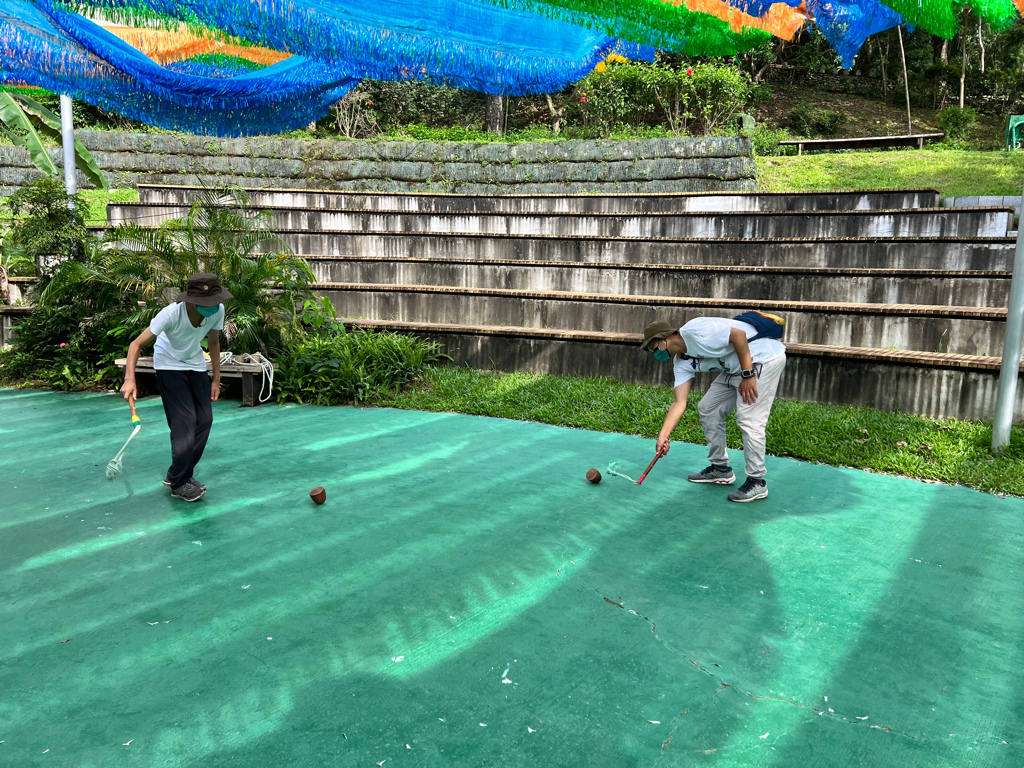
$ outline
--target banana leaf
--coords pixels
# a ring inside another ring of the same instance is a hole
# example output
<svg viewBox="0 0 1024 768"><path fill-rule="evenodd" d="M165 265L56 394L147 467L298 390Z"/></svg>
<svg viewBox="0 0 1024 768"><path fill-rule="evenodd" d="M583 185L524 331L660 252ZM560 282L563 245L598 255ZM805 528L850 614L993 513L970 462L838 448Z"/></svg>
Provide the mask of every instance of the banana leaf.
<svg viewBox="0 0 1024 768"><path fill-rule="evenodd" d="M33 121L29 117L20 104L10 93L0 92L0 122L12 129L18 129L24 132L24 137L8 131L3 131L15 145L21 146L27 149L33 163L40 171L49 176L59 176L59 170L50 157L41 137L37 131Z"/></svg>
<svg viewBox="0 0 1024 768"><path fill-rule="evenodd" d="M62 140L60 117L46 107L27 96L19 93L17 97L24 107L27 115L41 133L50 138L58 141ZM76 166L94 186L104 189L108 189L109 185L105 176L87 149L76 136L74 140Z"/></svg>

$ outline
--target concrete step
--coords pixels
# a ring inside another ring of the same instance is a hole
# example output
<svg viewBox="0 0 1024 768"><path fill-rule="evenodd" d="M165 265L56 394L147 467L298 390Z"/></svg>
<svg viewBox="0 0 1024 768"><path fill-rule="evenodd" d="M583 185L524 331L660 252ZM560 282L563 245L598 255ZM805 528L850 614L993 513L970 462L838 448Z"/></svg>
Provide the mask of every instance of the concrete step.
<svg viewBox="0 0 1024 768"><path fill-rule="evenodd" d="M875 268L1004 271L1012 269L1015 243L1011 238L984 240L956 238L940 239L896 239L854 238L837 240L788 238L765 240L745 239L700 240L484 235L317 233L279 232L282 242L298 254L366 257L442 259L463 258L486 260L561 261L584 263L663 264L723 266L786 266L828 269L839 268Z"/></svg>
<svg viewBox="0 0 1024 768"><path fill-rule="evenodd" d="M464 323L636 334L654 319L667 319L680 325L697 316L731 317L750 308L783 314L787 320L786 342L979 355L993 355L1001 353L1006 313L1003 308L784 301L579 293L414 285L398 285L319 282L313 289L329 297L341 316L370 319L436 323Z"/></svg>
<svg viewBox="0 0 1024 768"><path fill-rule="evenodd" d="M942 238L932 239L898 238L883 240L872 238L821 239L779 238L768 240L742 239L702 240L484 235L461 235L382 233L303 233L278 231L281 242L299 255L438 259L464 258L485 260L562 261L583 263L664 264L682 265L800 267L827 269L867 268L1005 272L1012 269L1015 244L1014 238L971 239L967 238ZM95 235L103 235L110 227L89 227Z"/></svg>
<svg viewBox="0 0 1024 768"><path fill-rule="evenodd" d="M883 410L924 415L931 418L987 419L994 410L1000 359L990 357L882 349L788 343L787 366L777 397L805 401L877 408ZM520 371L592 377L607 376L644 384L671 384L670 369L639 350L640 334L501 326L390 321L350 318L345 321L350 327L410 333L442 343L454 364L489 370ZM1019 378L1014 412L1016 421L1024 417L1024 382ZM695 388L705 389L717 374L699 374Z"/></svg>
<svg viewBox="0 0 1024 768"><path fill-rule="evenodd" d="M551 235L562 236L707 239L834 238L856 237L875 238L913 237L918 238L958 237L982 238L1005 237L1013 218L1012 209L935 208L931 209L880 211L815 211L621 214L531 213L445 213L330 211L307 209L284 209L271 212L272 227L279 230L305 232L390 232L456 234ZM185 206L166 206L137 203L121 203L107 205L109 224L133 221L151 225L186 214Z"/></svg>
<svg viewBox="0 0 1024 768"><path fill-rule="evenodd" d="M0 348L7 346L11 342L15 334L11 325L31 312L33 308L32 306L22 306L0 305Z"/></svg>
<svg viewBox="0 0 1024 768"><path fill-rule="evenodd" d="M524 262L513 260L429 259L378 257L306 256L319 282L424 285L632 295L678 296L803 301L836 301L878 304L921 304L1002 307L1008 303L1010 272L964 272L911 269L824 269L801 267L765 267L583 263L558 261Z"/></svg>
<svg viewBox="0 0 1024 768"><path fill-rule="evenodd" d="M302 208L322 210L432 212L484 212L638 213L716 211L785 211L898 209L939 207L939 191L931 189L861 191L712 193L541 195L488 195L409 193L357 193L344 191L262 189L248 189L251 205L275 209ZM139 203L155 205L189 205L203 193L203 187L139 184Z"/></svg>

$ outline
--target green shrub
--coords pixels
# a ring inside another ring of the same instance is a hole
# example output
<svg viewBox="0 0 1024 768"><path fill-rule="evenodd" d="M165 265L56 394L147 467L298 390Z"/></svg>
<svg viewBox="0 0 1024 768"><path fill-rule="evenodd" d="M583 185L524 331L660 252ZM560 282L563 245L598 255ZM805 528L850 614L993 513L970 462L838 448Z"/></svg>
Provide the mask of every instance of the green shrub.
<svg viewBox="0 0 1024 768"><path fill-rule="evenodd" d="M225 303L224 341L239 351L274 354L281 349L287 336L299 330L296 306L309 295L309 286L315 279L307 262L284 247L273 228L271 211L248 212L249 196L239 186L203 190L184 217L163 222L153 228L130 221L110 230L105 239L105 247L96 251L85 263L63 263L42 293L40 304L59 305L86 291L113 290L145 303L145 308L136 307L130 322L148 321L183 289L188 275L203 272L216 273L234 298Z"/></svg>
<svg viewBox="0 0 1024 768"><path fill-rule="evenodd" d="M652 100L643 79L649 67L638 64L619 64L610 66L601 71L596 70L577 82L565 111L569 122L603 134L623 125L640 125L648 122L657 106Z"/></svg>
<svg viewBox="0 0 1024 768"><path fill-rule="evenodd" d="M81 258L85 250L85 244L90 236L85 224L85 217L88 207L79 195L67 196L63 182L46 176L22 187L6 200L5 205L12 217L17 220L4 238L4 249L14 249L33 262L38 263L42 257L52 256Z"/></svg>
<svg viewBox="0 0 1024 768"><path fill-rule="evenodd" d="M27 256L23 249L13 244L10 231L0 227L0 304L10 303L10 286L8 282L8 277L31 276L35 271L35 266L31 258Z"/></svg>
<svg viewBox="0 0 1024 768"><path fill-rule="evenodd" d="M682 69L680 78L685 84L690 95L689 104L700 133L704 135L711 135L719 128L727 124L741 111L750 95L751 89L749 78L743 73L731 67L709 64L697 64L692 67L692 75L687 74L688 70Z"/></svg>
<svg viewBox="0 0 1024 768"><path fill-rule="evenodd" d="M41 306L15 324L16 334L9 348L0 353L0 383L28 381L67 390L103 385L118 385L123 375L114 362L125 355L128 340L143 330L145 322L125 323L135 308L127 297L114 306L100 300L96 304L107 304L106 309L97 309L88 293L78 299L58 306Z"/></svg>
<svg viewBox="0 0 1024 768"><path fill-rule="evenodd" d="M497 134L462 126L455 126L444 128L436 128L418 123L411 123L393 132L399 138L408 138L418 141L457 142L485 142L502 140Z"/></svg>
<svg viewBox="0 0 1024 768"><path fill-rule="evenodd" d="M10 382L28 380L65 389L116 383L121 375L112 362L125 354L129 340L144 329L152 317L183 289L187 275L207 271L217 273L234 297L226 303L225 344L237 352L258 350L275 357L291 339L304 337L298 307L307 296L314 277L307 262L286 250L272 250L278 244L267 210L250 216L244 191L237 188L204 191L184 218L168 221L153 229L130 223L111 230L102 246L93 238L87 239L82 257L63 261L51 274L43 277L37 309L17 324L13 350L0 357L0 379ZM15 223L15 232L24 224Z"/></svg>
<svg viewBox="0 0 1024 768"><path fill-rule="evenodd" d="M511 130L502 135L460 127L446 128L431 128L420 125L410 126L389 130L378 137L388 140L414 140L438 142L507 143L513 144L527 142L576 140L594 138L595 131L571 125L564 127L560 133L554 133L549 125L534 125L523 129ZM674 135L668 128L658 125L648 125L632 126L625 125L596 132L601 138L616 139L669 138Z"/></svg>
<svg viewBox="0 0 1024 768"><path fill-rule="evenodd" d="M274 373L279 402L295 401L301 404L334 405L370 399L375 395L396 390L416 377L441 357L439 344L396 333L359 330L348 332L340 324L330 324L324 332L308 334L292 343L284 354L277 359L280 368Z"/></svg>
<svg viewBox="0 0 1024 768"><path fill-rule="evenodd" d="M976 126L978 115L974 108L966 107L962 109L957 106L951 106L937 112L937 118L940 129L945 133L945 139L953 141L964 141L968 139Z"/></svg>
<svg viewBox="0 0 1024 768"><path fill-rule="evenodd" d="M813 107L809 105L801 105L789 111L787 115L787 124L797 135L805 137L834 137L845 125L848 119L846 115L839 112Z"/></svg>
<svg viewBox="0 0 1024 768"><path fill-rule="evenodd" d="M774 129L762 124L757 124L754 131L753 142L755 156L776 156L789 154L793 148L780 146L780 142L791 138L790 134L785 128Z"/></svg>
<svg viewBox="0 0 1024 768"><path fill-rule="evenodd" d="M712 135L730 122L744 107L751 93L750 78L732 67L700 62L691 66L682 65L678 68L664 65L616 64L592 73L575 85L575 95L566 108L566 115L573 123L598 128L606 134L621 126L667 125L674 134Z"/></svg>
<svg viewBox="0 0 1024 768"><path fill-rule="evenodd" d="M444 128L454 126L483 128L485 105L485 95L481 93L427 83L418 80L398 81L381 81L363 80L357 88L358 99L373 112L376 121L384 130L410 124L418 124L434 128Z"/></svg>

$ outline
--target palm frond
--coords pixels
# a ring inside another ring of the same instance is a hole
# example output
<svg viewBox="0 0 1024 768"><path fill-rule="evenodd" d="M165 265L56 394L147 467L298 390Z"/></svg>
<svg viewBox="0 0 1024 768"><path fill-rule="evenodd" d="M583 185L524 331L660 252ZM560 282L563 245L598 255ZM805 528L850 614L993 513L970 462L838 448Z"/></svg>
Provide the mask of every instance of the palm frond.
<svg viewBox="0 0 1024 768"><path fill-rule="evenodd" d="M249 350L269 351L280 346L283 335L299 332L298 308L309 295L308 287L315 279L309 264L286 248L273 228L270 211L250 212L248 194L239 187L203 188L185 216L149 228L130 221L108 232L94 266L108 285L146 303L144 308L131 311L130 322L147 321L172 294L184 288L187 275L207 271L218 274L235 298L227 303L225 335L230 343ZM66 277L67 284L100 278L70 273Z"/></svg>

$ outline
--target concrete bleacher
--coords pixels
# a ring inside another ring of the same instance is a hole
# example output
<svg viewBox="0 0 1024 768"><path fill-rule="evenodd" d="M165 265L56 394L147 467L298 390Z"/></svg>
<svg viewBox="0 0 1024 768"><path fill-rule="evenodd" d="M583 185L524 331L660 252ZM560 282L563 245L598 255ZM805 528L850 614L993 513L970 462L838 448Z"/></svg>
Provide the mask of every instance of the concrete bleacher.
<svg viewBox="0 0 1024 768"><path fill-rule="evenodd" d="M324 210L375 210L432 212L436 211L515 212L591 212L604 213L708 211L862 210L939 207L939 192L932 189L821 192L814 195L784 192L735 192L559 195L555 194L512 194L494 195L429 193L425 192L387 193L335 192L318 190L255 189L248 192L251 205L270 208L308 208ZM195 187L154 186L142 184L143 202L156 202L162 205L190 205L195 199Z"/></svg>
<svg viewBox="0 0 1024 768"><path fill-rule="evenodd" d="M316 291L329 297L349 325L413 332L442 341L455 361L481 367L585 375L608 375L645 383L667 383L668 370L637 350L638 335L648 321L663 317L679 324L702 314L728 317L750 308L764 308L785 315L790 359L780 396L841 404L864 405L936 417L987 418L992 411L1013 257L1013 209L1001 207L941 209L935 190L785 194L534 195L502 196L252 190L252 204L273 209L272 222L282 241L309 261L317 277ZM133 220L152 224L182 215L199 189L142 185L139 203L108 205L109 223Z"/></svg>
<svg viewBox="0 0 1024 768"><path fill-rule="evenodd" d="M511 212L475 211L423 211L351 210L280 207L272 210L271 225L282 232L435 233L445 235L484 235L709 239L840 238L888 238L989 237L1006 236L1013 221L1013 209L987 208L862 210L734 211L696 211L644 213ZM158 222L182 216L188 211L185 205L167 205L139 202L108 205L108 222L113 225L128 221Z"/></svg>

